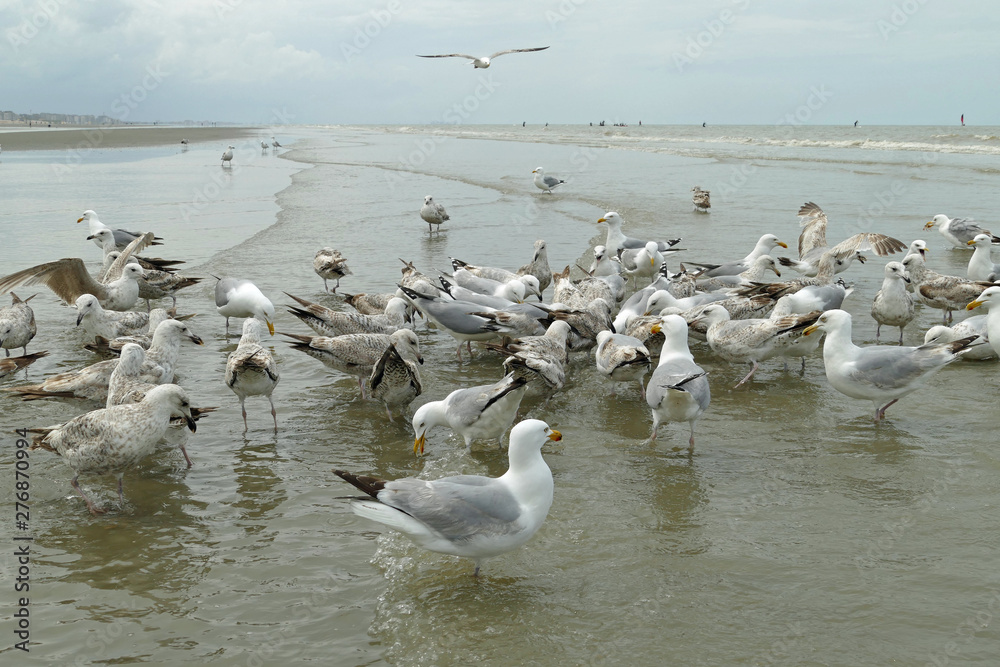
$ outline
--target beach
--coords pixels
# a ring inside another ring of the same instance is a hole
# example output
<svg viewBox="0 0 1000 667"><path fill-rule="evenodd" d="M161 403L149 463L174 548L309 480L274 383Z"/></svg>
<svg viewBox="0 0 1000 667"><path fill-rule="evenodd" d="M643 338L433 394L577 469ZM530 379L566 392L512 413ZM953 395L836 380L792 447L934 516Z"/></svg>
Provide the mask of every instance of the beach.
<svg viewBox="0 0 1000 667"><path fill-rule="evenodd" d="M425 457L413 456L412 411L461 387L497 381L500 358L484 350L459 364L453 338L418 323L423 391L403 417L390 422L380 404L360 399L356 381L291 348L280 333L264 342L279 363L276 435L265 398L247 399L249 429L245 435L238 401L223 381L226 359L237 343L214 308L214 275L251 278L276 305L276 331L308 335L283 292L336 308L346 308L313 271L312 256L323 245L340 249L354 273L340 281L344 293L393 291L405 259L429 275L451 268L450 259L514 269L530 261L535 239L545 239L552 270L589 264L606 231L598 218L619 211L630 237L683 239L669 264L742 258L763 233L774 233L795 257L800 205L813 200L828 213L830 245L863 230L928 241L928 265L941 273L963 274L969 256L923 226L936 213L977 217L997 230L999 128L701 126L517 126L384 126L283 128L280 154L258 148L265 131L246 128L145 128L114 140L147 142L77 150L86 130L37 133L35 148L11 150L3 133L0 171L11 195L0 228L0 276L61 257L82 257L94 271L101 256L76 218L93 208L107 225L154 232L165 240L146 254L186 261L180 272L203 280L177 295L179 310L206 345L185 347L177 372L194 405L220 408L200 421L188 447L194 466L188 470L179 451L164 449L124 476L126 507L119 509L114 478L80 478L89 495L112 510L95 519L70 489L71 469L50 452L31 452L31 654L5 652L26 664L155 663L381 665L623 664L796 665L991 664L1000 650L996 613L997 548L996 362L956 362L889 410L886 423L874 425L871 404L836 393L826 380L820 352L785 370L779 360L766 361L749 384L733 389L748 368L722 361L703 344L691 345L712 386L712 405L698 424L694 456L687 456L687 424L663 426L656 445L647 444L651 416L635 385L611 387L594 367L593 352L572 355L566 387L547 401L525 399L520 416L545 420L564 437L542 448L555 480L555 499L543 528L523 548L486 561L480 578L472 578L472 561L428 552L352 513L347 499L358 492L332 475L334 467L384 478L504 473L507 450L492 443L465 444L443 429L430 432ZM1 383L6 389L96 361L75 324L75 313L42 286L14 290L34 306L39 333L28 349L50 355ZM64 400L24 402L2 394L3 468L13 481L13 430L60 423L96 405ZM855 288L843 307L854 316L854 342L874 345L875 323L868 313L888 259L870 255L841 275ZM452 217L431 235L417 213L429 193ZM941 312L923 307L903 335L906 345L918 345ZM532 171L538 167L567 182L548 195L532 185ZM691 187L712 190L711 214L692 211ZM218 160L228 142L238 146L231 169ZM9 555L0 565L9 582L17 565Z"/></svg>
<svg viewBox="0 0 1000 667"><path fill-rule="evenodd" d="M244 127L161 127L148 126L134 127L117 127L96 126L83 128L36 128L13 129L0 131L0 143L5 151L90 149L103 148L127 148L146 147L170 144L178 144L185 139L190 143L220 142L230 140L236 141L260 133L260 128Z"/></svg>

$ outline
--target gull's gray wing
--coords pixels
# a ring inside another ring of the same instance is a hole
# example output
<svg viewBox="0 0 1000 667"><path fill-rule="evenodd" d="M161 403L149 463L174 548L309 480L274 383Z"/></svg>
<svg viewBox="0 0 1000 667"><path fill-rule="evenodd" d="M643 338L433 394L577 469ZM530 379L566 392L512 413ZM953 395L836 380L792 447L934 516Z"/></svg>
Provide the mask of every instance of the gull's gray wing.
<svg viewBox="0 0 1000 667"><path fill-rule="evenodd" d="M521 528L517 522L521 515L520 505L505 486L493 478L469 475L460 475L432 481L406 478L386 483L384 489L378 493L378 500L415 518L454 543L485 535L500 535L518 532Z"/></svg>
<svg viewBox="0 0 1000 667"><path fill-rule="evenodd" d="M223 307L229 303L229 294L240 286L245 280L238 279L230 277L224 277L218 280L215 289L215 300L217 307Z"/></svg>
<svg viewBox="0 0 1000 667"><path fill-rule="evenodd" d="M502 380L493 385L461 389L449 406L448 412L456 416L461 424L469 426L475 423L490 406L510 393L525 385L525 380L509 374Z"/></svg>
<svg viewBox="0 0 1000 667"><path fill-rule="evenodd" d="M683 358L678 358L666 361L655 369L646 387L646 399L649 406L655 408L660 405L670 389L688 392L694 397L702 410L706 410L710 402L710 387L705 371L692 360Z"/></svg>
<svg viewBox="0 0 1000 667"><path fill-rule="evenodd" d="M954 356L946 345L926 345L919 347L872 346L861 348L853 364L853 368L849 375L854 379L868 383L884 389L898 389L912 384L928 373L948 363Z"/></svg>
<svg viewBox="0 0 1000 667"><path fill-rule="evenodd" d="M839 259L843 258L859 251L872 250L879 256L883 256L907 249L907 245L895 238L879 233L859 233L843 241L830 249Z"/></svg>

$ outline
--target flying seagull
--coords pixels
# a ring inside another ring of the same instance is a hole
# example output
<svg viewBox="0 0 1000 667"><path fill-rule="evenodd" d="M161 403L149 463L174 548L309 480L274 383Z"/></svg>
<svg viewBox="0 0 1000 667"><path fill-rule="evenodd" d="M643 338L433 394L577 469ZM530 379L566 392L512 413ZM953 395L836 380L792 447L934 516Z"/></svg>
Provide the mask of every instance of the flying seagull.
<svg viewBox="0 0 1000 667"><path fill-rule="evenodd" d="M458 57L470 59L475 68L488 68L492 60L502 55L513 53L518 53L540 51L550 47L540 47L521 49L510 49L497 52L485 57L479 57L463 54L418 55L417 57L431 58L454 57Z"/></svg>

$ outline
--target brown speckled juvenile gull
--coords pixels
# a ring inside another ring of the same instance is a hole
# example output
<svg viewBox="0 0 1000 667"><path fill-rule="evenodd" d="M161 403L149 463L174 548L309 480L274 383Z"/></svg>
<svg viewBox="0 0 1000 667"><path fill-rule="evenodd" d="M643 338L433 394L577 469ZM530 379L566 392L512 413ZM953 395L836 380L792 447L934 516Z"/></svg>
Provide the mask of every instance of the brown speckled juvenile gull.
<svg viewBox="0 0 1000 667"><path fill-rule="evenodd" d="M110 377L119 360L113 359L93 364L78 370L62 373L48 378L38 385L16 387L2 390L19 394L26 400L54 397L59 398L86 398L104 403L107 399ZM143 365L142 379L147 382L161 384L173 382L175 369L180 353L181 341L188 340L199 345L203 345L202 339L191 331L185 323L174 320L169 320L159 325L153 335L153 340Z"/></svg>
<svg viewBox="0 0 1000 667"><path fill-rule="evenodd" d="M621 334L616 334L609 331L601 331L597 337L597 345L595 349L595 357L597 369L615 382L628 382L638 380L643 397L645 396L645 390L643 386L643 378L649 371L651 363L649 351L641 341L634 337Z"/></svg>
<svg viewBox="0 0 1000 667"><path fill-rule="evenodd" d="M225 383L239 398L245 427L244 434L248 428L245 401L248 396L265 396L270 403L275 432L277 432L276 412L271 394L280 380L277 365L270 351L260 344L265 330L265 324L254 318L247 318L243 324L242 335L237 349L228 356L225 374Z"/></svg>
<svg viewBox="0 0 1000 667"><path fill-rule="evenodd" d="M317 359L329 367L357 378L362 397L369 397L364 384L372 374L375 365L391 343L395 343L397 351L408 360L420 360L419 343L415 333L408 329L401 329L390 335L382 334L352 334L336 337L308 336L278 332L293 339L292 347Z"/></svg>
<svg viewBox="0 0 1000 667"><path fill-rule="evenodd" d="M374 367L369 380L372 398L382 402L390 421L393 421L393 410L403 410L421 393L422 389L418 364L413 361L403 358L397 350L395 344L390 344ZM420 364L423 360L418 357Z"/></svg>
<svg viewBox="0 0 1000 667"><path fill-rule="evenodd" d="M324 247L317 251L314 257L313 266L315 273L323 279L325 291L329 292L328 279L334 279L337 281L333 290L334 294L339 286L340 279L347 275L352 275L352 272L346 263L346 259L342 257L340 251L329 247Z"/></svg>
<svg viewBox="0 0 1000 667"><path fill-rule="evenodd" d="M288 311L302 321L319 335L331 337L356 333L373 333L390 334L405 325L408 305L406 301L397 297L390 299L385 308L383 313L368 315L352 311L346 312L334 310L287 293L285 294L297 302L303 307L289 306Z"/></svg>
<svg viewBox="0 0 1000 667"><path fill-rule="evenodd" d="M172 415L182 416L193 433L196 429L187 393L179 385L169 384L152 388L140 403L115 406L89 412L61 425L42 429L29 429L36 434L30 449L45 449L60 455L75 472L71 485L86 502L92 514L104 513L84 493L77 482L80 475L100 475L113 474L117 477L120 502L124 503L122 480L123 474L155 450L155 446L165 436Z"/></svg>
<svg viewBox="0 0 1000 667"><path fill-rule="evenodd" d="M138 299L138 281L144 270L136 264L127 264L129 256L152 243L153 233L148 233L129 244L109 270L106 283L98 282L88 273L82 258L66 258L24 269L0 279L0 294L5 293L21 285L31 285L44 284L67 303L72 304L82 294L92 294L98 298L104 308L112 310L130 310Z"/></svg>

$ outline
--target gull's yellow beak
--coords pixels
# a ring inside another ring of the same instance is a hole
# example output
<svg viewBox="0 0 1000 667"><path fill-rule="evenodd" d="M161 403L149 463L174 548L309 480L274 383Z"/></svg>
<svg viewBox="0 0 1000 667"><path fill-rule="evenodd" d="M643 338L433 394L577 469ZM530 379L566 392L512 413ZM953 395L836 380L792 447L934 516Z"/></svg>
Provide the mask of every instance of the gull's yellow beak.
<svg viewBox="0 0 1000 667"><path fill-rule="evenodd" d="M530 173L537 173L537 168L536 170L534 170Z"/></svg>
<svg viewBox="0 0 1000 667"><path fill-rule="evenodd" d="M818 325L815 325L815 324L808 327L803 330L803 335L809 335L814 332L818 329Z"/></svg>
<svg viewBox="0 0 1000 667"><path fill-rule="evenodd" d="M603 217L599 219L598 218L597 222L600 223L606 222L607 219Z"/></svg>
<svg viewBox="0 0 1000 667"><path fill-rule="evenodd" d="M651 266L655 266L655 258L651 257L650 260L650 262Z"/></svg>
<svg viewBox="0 0 1000 667"><path fill-rule="evenodd" d="M778 241L777 244L779 246L786 249L788 248L787 244L783 242Z"/></svg>
<svg viewBox="0 0 1000 667"><path fill-rule="evenodd" d="M553 441L560 441L562 438L562 434L557 430L552 429L550 434L548 436L549 439Z"/></svg>
<svg viewBox="0 0 1000 667"><path fill-rule="evenodd" d="M273 337L274 333L274 327L273 323L269 320L265 318L265 322L267 326L269 332Z"/></svg>
<svg viewBox="0 0 1000 667"><path fill-rule="evenodd" d="M977 299L969 303L966 307L967 310L972 310L978 307L984 303L983 301Z"/></svg>
<svg viewBox="0 0 1000 667"><path fill-rule="evenodd" d="M652 325L651 329L650 329L653 334L657 334L661 332L662 328L660 324L658 323L653 325Z"/></svg>
<svg viewBox="0 0 1000 667"><path fill-rule="evenodd" d="M422 433L414 439L414 455L421 455L424 453L424 449L426 441L425 433Z"/></svg>
<svg viewBox="0 0 1000 667"><path fill-rule="evenodd" d="M930 221L926 223L925 224L924 229L929 229L933 227L934 225L934 221Z"/></svg>
<svg viewBox="0 0 1000 667"><path fill-rule="evenodd" d="M967 242L967 245L973 245L975 244L975 240L974 239Z"/></svg>
<svg viewBox="0 0 1000 667"><path fill-rule="evenodd" d="M80 217L79 219L78 217L77 223L79 223L83 221L84 219L84 217Z"/></svg>

